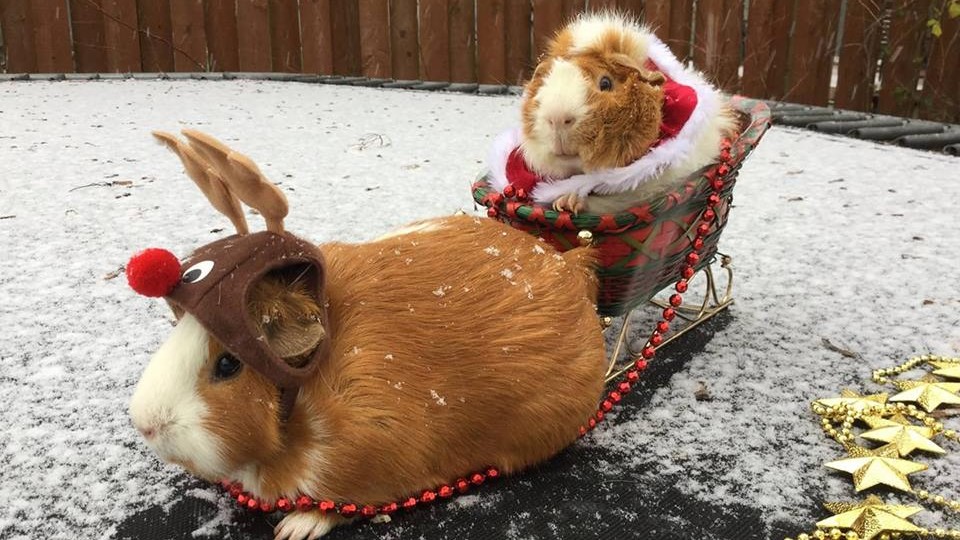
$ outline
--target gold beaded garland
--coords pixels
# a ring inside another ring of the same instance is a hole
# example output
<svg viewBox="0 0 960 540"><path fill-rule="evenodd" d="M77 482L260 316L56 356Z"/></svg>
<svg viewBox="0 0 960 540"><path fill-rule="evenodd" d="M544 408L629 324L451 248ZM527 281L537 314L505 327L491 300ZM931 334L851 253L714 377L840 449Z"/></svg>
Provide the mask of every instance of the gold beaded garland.
<svg viewBox="0 0 960 540"><path fill-rule="evenodd" d="M932 440L940 436L953 443L960 442L957 431L946 427L932 412L944 405L960 405L960 383L948 379L960 379L960 359L922 354L894 367L873 370L871 378L876 384L893 386L901 392L890 397L885 393L862 395L850 390L843 390L840 397L820 399L813 402L811 409L820 419L821 428L827 437L834 440L845 449L849 457L827 464L833 468L853 473L857 491L873 485L884 484L909 492L923 505L960 513L960 502L922 489L911 489L904 475L927 467L905 458L916 449L926 451L928 455L946 453ZM951 538L960 540L960 529L935 528L931 530L913 525L907 518L923 508L884 504L879 497L872 495L860 503L831 503L826 506L837 515L818 523L815 532L798 534L795 540L892 540L904 537L919 538ZM917 380L898 380L899 376L922 367L931 369L926 375ZM854 443L859 436L887 444L874 450ZM854 432L859 423L868 425L871 429L862 433ZM882 462L882 466L874 467L874 462Z"/></svg>

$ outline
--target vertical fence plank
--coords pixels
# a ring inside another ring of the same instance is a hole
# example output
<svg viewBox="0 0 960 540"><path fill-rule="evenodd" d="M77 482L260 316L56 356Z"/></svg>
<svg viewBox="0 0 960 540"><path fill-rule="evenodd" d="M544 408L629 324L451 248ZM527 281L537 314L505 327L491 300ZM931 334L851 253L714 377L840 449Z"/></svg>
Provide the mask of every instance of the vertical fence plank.
<svg viewBox="0 0 960 540"><path fill-rule="evenodd" d="M786 78L790 40L789 34L793 16L793 1L761 2L751 1L747 18L746 53L743 63L743 75L741 83L742 92L751 97L779 99L786 93Z"/></svg>
<svg viewBox="0 0 960 540"><path fill-rule="evenodd" d="M152 0L140 2L137 14L140 32L139 38L142 69L149 72L170 72L174 70L173 49L171 48L172 36L169 0Z"/></svg>
<svg viewBox="0 0 960 540"><path fill-rule="evenodd" d="M302 69L304 73L327 74L333 74L333 67L332 18L330 0L300 0L300 23L302 46Z"/></svg>
<svg viewBox="0 0 960 540"><path fill-rule="evenodd" d="M733 93L739 90L739 77L738 73L741 60L741 28L743 8L743 0L715 0L699 4L696 16L696 33L694 43L694 64L724 91Z"/></svg>
<svg viewBox="0 0 960 540"><path fill-rule="evenodd" d="M683 63L689 59L692 40L693 20L694 15L693 0L647 0L644 5L644 13L647 24L653 28L656 34Z"/></svg>
<svg viewBox="0 0 960 540"><path fill-rule="evenodd" d="M561 3L556 0L533 0L533 19L534 53L537 58L544 53L548 42L561 27L564 21L564 15Z"/></svg>
<svg viewBox="0 0 960 540"><path fill-rule="evenodd" d="M435 81L451 81L450 57L449 8L448 0L419 0L420 77L421 79Z"/></svg>
<svg viewBox="0 0 960 540"><path fill-rule="evenodd" d="M958 69L958 58L960 58L960 18L949 19L945 14L941 17L943 34L932 40L920 107L920 117L945 122L960 123L960 69Z"/></svg>
<svg viewBox="0 0 960 540"><path fill-rule="evenodd" d="M874 80L878 58L883 14L881 4L864 0L853 0L848 2L843 27L843 36L839 54L838 77L834 103L837 108L864 111L871 111L873 107Z"/></svg>
<svg viewBox="0 0 960 540"><path fill-rule="evenodd" d="M33 27L32 14L28 0L0 0L0 23L2 27L6 52L6 68L9 73L37 72L36 52L31 28Z"/></svg>
<svg viewBox="0 0 960 540"><path fill-rule="evenodd" d="M330 3L331 12L333 63L333 72L338 75L355 75L361 72L360 57L360 47L359 12L357 2L351 1L337 0Z"/></svg>
<svg viewBox="0 0 960 540"><path fill-rule="evenodd" d="M670 0L647 0L644 7L644 19L646 23L662 41L668 42L670 35L670 26L671 4Z"/></svg>
<svg viewBox="0 0 960 540"><path fill-rule="evenodd" d="M73 40L74 56L76 71L82 73L98 73L107 71L104 18L99 7L93 0L70 0L70 8Z"/></svg>
<svg viewBox="0 0 960 540"><path fill-rule="evenodd" d="M507 0L505 15L506 39L506 76L505 83L513 85L519 85L526 80L531 71L532 58L531 51L531 9L530 0Z"/></svg>
<svg viewBox="0 0 960 540"><path fill-rule="evenodd" d="M66 0L31 0L35 52L36 56L36 69L41 72L61 73L74 71L67 4Z"/></svg>
<svg viewBox="0 0 960 540"><path fill-rule="evenodd" d="M502 84L506 81L505 20L504 13L506 0L486 0L477 3L477 20L478 62L479 82L489 84Z"/></svg>
<svg viewBox="0 0 960 540"><path fill-rule="evenodd" d="M586 10L586 0L562 0L562 10L564 22L567 22ZM552 0L556 2L560 0Z"/></svg>
<svg viewBox="0 0 960 540"><path fill-rule="evenodd" d="M205 4L205 32L207 39L207 47L211 69L215 71L239 71L238 43L238 35L236 15L236 0L207 0Z"/></svg>
<svg viewBox="0 0 960 540"><path fill-rule="evenodd" d="M174 46L174 66L176 71L207 71L207 38L204 23L204 9L203 0L171 0L171 24L172 42Z"/></svg>
<svg viewBox="0 0 960 540"><path fill-rule="evenodd" d="M269 7L273 72L301 72L301 47L299 21L298 3L288 0L271 0Z"/></svg>
<svg viewBox="0 0 960 540"><path fill-rule="evenodd" d="M238 0L237 9L238 33L238 49L239 67L241 71L250 72L269 72L272 68L272 61L269 14L269 6L267 0Z"/></svg>
<svg viewBox="0 0 960 540"><path fill-rule="evenodd" d="M923 44L929 33L926 27L929 10L929 2L918 0L894 0L888 38L887 51L882 60L880 89L878 99L878 110L883 113L904 116L912 116L917 100L917 85Z"/></svg>
<svg viewBox="0 0 960 540"><path fill-rule="evenodd" d="M394 76L399 79L416 79L419 75L418 13L417 0L390 0L390 26L392 63Z"/></svg>
<svg viewBox="0 0 960 540"><path fill-rule="evenodd" d="M142 62L141 50L142 44L138 26L138 13L136 0L102 0L101 5L103 9L108 71L125 73L132 72L139 72L145 68Z"/></svg>
<svg viewBox="0 0 960 540"><path fill-rule="evenodd" d="M589 0L587 4L588 11L594 12L607 10L608 11L615 11L617 8L617 0Z"/></svg>
<svg viewBox="0 0 960 540"><path fill-rule="evenodd" d="M387 78L391 76L392 70L389 3L384 0L359 0L358 5L359 20L362 21L360 31L360 56L361 74L368 77Z"/></svg>
<svg viewBox="0 0 960 540"><path fill-rule="evenodd" d="M455 82L477 82L476 43L475 23L476 19L475 4L473 0L449 0L449 37L450 49L449 53L451 80Z"/></svg>
<svg viewBox="0 0 960 540"><path fill-rule="evenodd" d="M643 9L644 1L642 0L618 0L618 6L619 10L629 16L638 20L642 20L644 8Z"/></svg>
<svg viewBox="0 0 960 540"><path fill-rule="evenodd" d="M830 80L835 52L839 13L839 3L834 0L804 0L795 11L793 33L789 58L788 79L789 89L784 97L789 100L801 103L826 106L830 97Z"/></svg>

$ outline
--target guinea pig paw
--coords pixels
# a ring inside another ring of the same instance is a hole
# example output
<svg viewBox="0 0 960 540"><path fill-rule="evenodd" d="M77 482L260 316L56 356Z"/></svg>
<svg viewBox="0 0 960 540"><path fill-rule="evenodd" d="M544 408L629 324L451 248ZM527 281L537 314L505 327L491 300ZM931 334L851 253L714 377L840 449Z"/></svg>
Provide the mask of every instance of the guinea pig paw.
<svg viewBox="0 0 960 540"><path fill-rule="evenodd" d="M581 197L576 193L571 193L560 196L553 203L553 209L559 212L568 211L576 215L585 210L585 198Z"/></svg>
<svg viewBox="0 0 960 540"><path fill-rule="evenodd" d="M274 530L276 540L316 540L324 536L334 528L336 524L333 520L317 512L295 512L284 517Z"/></svg>

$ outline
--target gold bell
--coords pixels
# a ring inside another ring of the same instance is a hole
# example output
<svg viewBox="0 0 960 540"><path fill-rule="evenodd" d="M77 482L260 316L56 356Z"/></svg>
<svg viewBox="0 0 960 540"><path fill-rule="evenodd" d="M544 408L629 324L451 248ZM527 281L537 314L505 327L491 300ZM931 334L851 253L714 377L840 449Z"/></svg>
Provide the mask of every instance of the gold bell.
<svg viewBox="0 0 960 540"><path fill-rule="evenodd" d="M593 235L591 231L587 230L581 230L578 234L579 243L581 247L585 247L589 246L593 244Z"/></svg>

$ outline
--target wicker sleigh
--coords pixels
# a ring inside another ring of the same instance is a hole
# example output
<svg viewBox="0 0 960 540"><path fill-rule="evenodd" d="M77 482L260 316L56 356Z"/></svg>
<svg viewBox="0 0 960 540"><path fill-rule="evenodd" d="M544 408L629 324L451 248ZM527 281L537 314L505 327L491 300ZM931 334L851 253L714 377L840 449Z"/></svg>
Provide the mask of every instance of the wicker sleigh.
<svg viewBox="0 0 960 540"><path fill-rule="evenodd" d="M589 231L600 251L598 315L619 316L650 300L660 291L674 282L687 262L697 236L696 229L708 207L708 199L714 192L714 180L721 179L720 202L713 206L716 216L707 235L701 236L703 243L695 268L700 271L714 259L721 233L726 224L732 200L732 192L740 167L769 127L770 115L768 107L760 101L734 96L729 102L741 115L741 129L719 161L693 174L674 190L618 214L600 214L582 213L576 216L531 203L507 198L492 189L486 175L472 185L474 201L491 209L490 215L516 228L535 234L562 251L578 246L581 231Z"/></svg>

